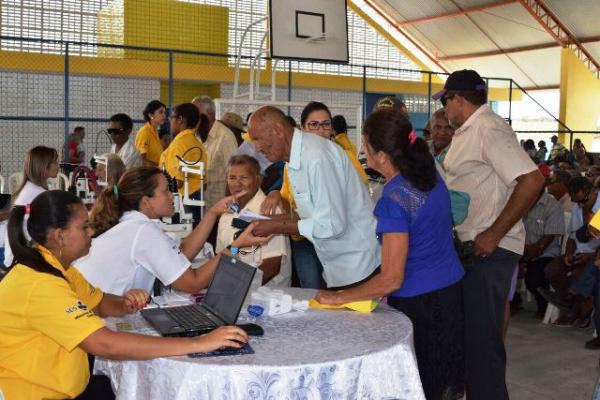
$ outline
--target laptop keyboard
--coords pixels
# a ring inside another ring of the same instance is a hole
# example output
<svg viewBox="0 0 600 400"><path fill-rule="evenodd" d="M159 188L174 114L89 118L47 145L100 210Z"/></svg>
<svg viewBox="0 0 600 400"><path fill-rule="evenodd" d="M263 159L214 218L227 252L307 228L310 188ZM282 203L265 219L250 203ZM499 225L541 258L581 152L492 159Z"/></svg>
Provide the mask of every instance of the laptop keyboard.
<svg viewBox="0 0 600 400"><path fill-rule="evenodd" d="M188 305L190 306L185 306L169 308L162 308L172 319L176 321L178 325L187 330L191 330L206 326L214 326L215 324L206 316L197 309L195 305Z"/></svg>

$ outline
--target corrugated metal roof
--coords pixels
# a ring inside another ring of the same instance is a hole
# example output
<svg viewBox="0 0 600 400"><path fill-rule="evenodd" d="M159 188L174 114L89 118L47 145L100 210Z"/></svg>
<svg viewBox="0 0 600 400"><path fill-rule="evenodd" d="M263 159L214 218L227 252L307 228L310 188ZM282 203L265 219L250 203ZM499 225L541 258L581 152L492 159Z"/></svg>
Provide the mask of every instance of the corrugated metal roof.
<svg viewBox="0 0 600 400"><path fill-rule="evenodd" d="M372 4L396 22L399 29L422 45L432 56L449 70L468 68L478 70L482 75L512 78L523 87L534 88L558 86L560 82L560 44L548 31L541 19L535 17L527 7L533 3L543 3L575 38L582 41L582 45L596 61L600 61L600 24L596 21L600 15L600 0L580 0L576 1L558 0L370 0Z"/></svg>

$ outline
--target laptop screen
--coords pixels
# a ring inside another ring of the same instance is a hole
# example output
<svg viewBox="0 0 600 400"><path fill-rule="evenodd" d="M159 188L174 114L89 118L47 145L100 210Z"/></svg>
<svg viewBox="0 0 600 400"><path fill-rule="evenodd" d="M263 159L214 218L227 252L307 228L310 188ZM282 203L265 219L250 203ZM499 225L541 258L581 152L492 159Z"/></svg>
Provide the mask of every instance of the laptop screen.
<svg viewBox="0 0 600 400"><path fill-rule="evenodd" d="M203 304L229 325L235 324L241 308L253 278L255 272L255 268L239 260L235 260L228 256L222 255L206 295L204 299Z"/></svg>

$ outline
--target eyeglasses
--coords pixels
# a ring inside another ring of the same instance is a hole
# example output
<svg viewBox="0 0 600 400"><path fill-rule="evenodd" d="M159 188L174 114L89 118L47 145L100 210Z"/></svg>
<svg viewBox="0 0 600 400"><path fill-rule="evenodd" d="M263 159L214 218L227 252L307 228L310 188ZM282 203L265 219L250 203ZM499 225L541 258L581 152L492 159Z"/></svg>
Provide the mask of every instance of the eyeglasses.
<svg viewBox="0 0 600 400"><path fill-rule="evenodd" d="M126 132L126 130L122 128L110 128L106 131L111 135L116 135L121 134Z"/></svg>
<svg viewBox="0 0 600 400"><path fill-rule="evenodd" d="M583 205L583 204L587 203L590 197L590 193L592 192L587 192L584 197L583 199L578 200L574 200L572 199L573 202L579 205Z"/></svg>
<svg viewBox="0 0 600 400"><path fill-rule="evenodd" d="M310 121L306 123L306 126L311 130L317 131L320 128L327 130L331 129L331 120L327 120L322 122L316 121Z"/></svg>
<svg viewBox="0 0 600 400"><path fill-rule="evenodd" d="M451 95L447 96L442 96L440 99L441 102L444 107L445 107L448 100L450 100L456 96L457 95Z"/></svg>

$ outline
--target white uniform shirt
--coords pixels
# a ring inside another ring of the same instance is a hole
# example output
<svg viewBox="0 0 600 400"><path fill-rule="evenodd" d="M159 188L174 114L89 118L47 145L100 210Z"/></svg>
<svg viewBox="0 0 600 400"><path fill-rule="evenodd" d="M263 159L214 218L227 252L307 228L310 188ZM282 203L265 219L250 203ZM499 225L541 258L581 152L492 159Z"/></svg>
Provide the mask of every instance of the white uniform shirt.
<svg viewBox="0 0 600 400"><path fill-rule="evenodd" d="M22 206L30 203L40 194L47 190L29 181L25 183L23 188L15 200L13 204L14 205ZM4 265L8 267L12 264L13 260L13 254L9 244L8 233L5 229L4 235L5 239L5 252ZM31 239L26 227L29 216L25 215L23 222L23 228L26 237L29 241Z"/></svg>
<svg viewBox="0 0 600 400"><path fill-rule="evenodd" d="M299 233L313 243L324 270L324 279L329 287L343 286L355 283L368 277L380 265L381 249L376 237L376 223L371 200L364 184L344 150L334 142L313 134L306 134L295 128L292 140L290 159L288 165L288 174L299 217L298 226Z"/></svg>
<svg viewBox="0 0 600 400"><path fill-rule="evenodd" d="M239 253L240 259L249 264L259 266L265 259L282 256L281 262L280 272L269 281L265 286L278 287L289 287L291 284L291 254L289 240L287 235L276 235L267 243L262 245L252 254L245 254ZM220 252L233 242L233 236L240 229L230 226L235 215L229 214L223 214L220 219L218 227L218 233L216 246L217 252ZM255 195L243 209L258 214L260 213L260 206L266 197L260 188ZM239 249L245 252L252 252L252 247Z"/></svg>
<svg viewBox="0 0 600 400"><path fill-rule="evenodd" d="M177 243L160 230L159 220L153 220L138 211L129 211L124 213L118 224L94 239L89 254L73 263L74 265L91 284L106 293L121 295L131 289L142 289L151 294L155 278L159 279L164 285L170 285L176 280L190 267L191 263L181 252Z"/></svg>
<svg viewBox="0 0 600 400"><path fill-rule="evenodd" d="M129 169L134 167L141 166L143 162L142 158L134 143L130 137L127 142L123 144L121 148L117 153L116 148L116 144L113 144L111 148L111 153L117 154L121 159L125 165L126 169Z"/></svg>

